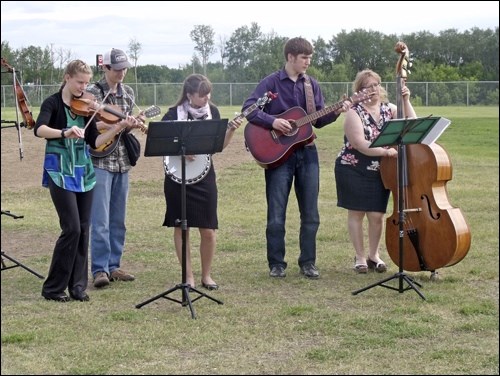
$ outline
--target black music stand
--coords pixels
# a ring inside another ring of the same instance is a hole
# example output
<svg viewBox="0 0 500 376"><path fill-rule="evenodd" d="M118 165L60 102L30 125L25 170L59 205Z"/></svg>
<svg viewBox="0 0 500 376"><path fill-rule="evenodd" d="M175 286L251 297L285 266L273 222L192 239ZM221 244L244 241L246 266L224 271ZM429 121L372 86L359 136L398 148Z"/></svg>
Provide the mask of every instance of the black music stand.
<svg viewBox="0 0 500 376"><path fill-rule="evenodd" d="M212 154L222 151L227 128L228 118L219 120L187 121L165 121L149 123L144 156L181 156L182 163L181 202L181 217L180 221L182 232L182 283L137 305L137 309L160 298L164 298L190 308L192 319L196 318L192 303L201 298L205 297L219 304L224 303L194 288L186 282L186 239L188 225L186 215L186 190L185 167L185 156L197 154ZM172 298L167 295L177 290L182 290L182 300ZM188 292L196 292L198 296L191 300Z"/></svg>
<svg viewBox="0 0 500 376"><path fill-rule="evenodd" d="M45 278L44 277L38 273L23 264L17 260L7 255L2 248L1 253L1 271L17 267L21 267L41 279ZM14 214L9 211L7 211L1 210L1 215L6 215L11 217L15 219L20 219L25 217L23 216L19 216ZM4 261L4 257L14 263L14 265L7 266Z"/></svg>
<svg viewBox="0 0 500 376"><path fill-rule="evenodd" d="M378 282L351 293L355 295L376 286L380 286L395 290L401 293L412 288L422 299L426 299L416 286L422 287L421 284L415 281L404 272L403 267L404 212L405 213L403 192L405 181L406 162L404 145L411 144L429 144L435 141L449 125L450 121L444 118L430 116L423 118L390 120L385 124L377 138L373 141L370 147L380 147L397 145L398 151L397 171L398 177L398 188L399 192L398 197L399 253L399 271L393 275ZM384 284L396 278L399 282L398 288ZM405 287L403 285L404 281L410 286Z"/></svg>

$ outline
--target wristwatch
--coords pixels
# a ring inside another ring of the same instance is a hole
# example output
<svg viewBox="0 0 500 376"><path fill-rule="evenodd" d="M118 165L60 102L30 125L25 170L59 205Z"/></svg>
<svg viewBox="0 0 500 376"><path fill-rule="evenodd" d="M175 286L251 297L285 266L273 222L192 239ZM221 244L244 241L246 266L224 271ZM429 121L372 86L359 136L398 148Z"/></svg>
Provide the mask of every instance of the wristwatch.
<svg viewBox="0 0 500 376"><path fill-rule="evenodd" d="M61 131L61 138L66 138L65 135L65 133L64 133L66 129L67 128L63 128Z"/></svg>

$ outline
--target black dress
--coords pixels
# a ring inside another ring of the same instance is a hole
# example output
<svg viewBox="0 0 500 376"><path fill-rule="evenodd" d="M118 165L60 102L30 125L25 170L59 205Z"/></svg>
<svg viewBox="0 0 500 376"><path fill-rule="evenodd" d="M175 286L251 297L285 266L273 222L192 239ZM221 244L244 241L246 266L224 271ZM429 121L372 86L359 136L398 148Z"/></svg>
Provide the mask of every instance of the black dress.
<svg viewBox="0 0 500 376"><path fill-rule="evenodd" d="M390 191L384 187L380 173L380 157L368 156L358 151L352 147L344 134L344 145L336 160L334 171L336 183L337 197L337 206L345 209L369 212L386 212ZM380 107L380 120L378 124L360 103L352 108L358 113L363 124L365 139L371 142L377 137L386 121L392 119L392 113L387 103L382 103Z"/></svg>
<svg viewBox="0 0 500 376"><path fill-rule="evenodd" d="M216 182L216 176L212 161L209 170L203 179L195 183L186 185L186 213L187 227L200 228L218 229L217 205L218 199L218 192ZM182 213L181 200L182 200L181 191L182 185L174 180L166 174L164 182L164 193L166 201L166 211L163 226L172 227L179 227ZM177 107L171 107L161 120L177 120ZM210 105L210 109L213 119L220 119L220 113L215 106ZM189 114L189 120L193 120Z"/></svg>

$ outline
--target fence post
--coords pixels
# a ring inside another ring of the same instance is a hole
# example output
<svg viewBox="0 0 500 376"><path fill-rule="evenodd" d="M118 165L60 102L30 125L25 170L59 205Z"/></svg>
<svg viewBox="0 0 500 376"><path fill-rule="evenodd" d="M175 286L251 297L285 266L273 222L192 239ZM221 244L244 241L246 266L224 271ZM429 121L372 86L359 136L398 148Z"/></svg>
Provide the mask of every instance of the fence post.
<svg viewBox="0 0 500 376"><path fill-rule="evenodd" d="M469 105L469 84L467 81L466 88L466 104L468 108Z"/></svg>

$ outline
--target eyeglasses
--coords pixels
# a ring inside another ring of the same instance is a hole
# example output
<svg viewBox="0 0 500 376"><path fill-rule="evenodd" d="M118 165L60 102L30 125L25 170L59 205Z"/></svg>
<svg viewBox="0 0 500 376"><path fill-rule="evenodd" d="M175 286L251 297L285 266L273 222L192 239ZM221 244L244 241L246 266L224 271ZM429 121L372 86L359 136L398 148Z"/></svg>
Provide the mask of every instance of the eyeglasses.
<svg viewBox="0 0 500 376"><path fill-rule="evenodd" d="M379 83L375 83L373 84L368 86L362 87L365 89L376 89L376 88L381 86L381 84Z"/></svg>

